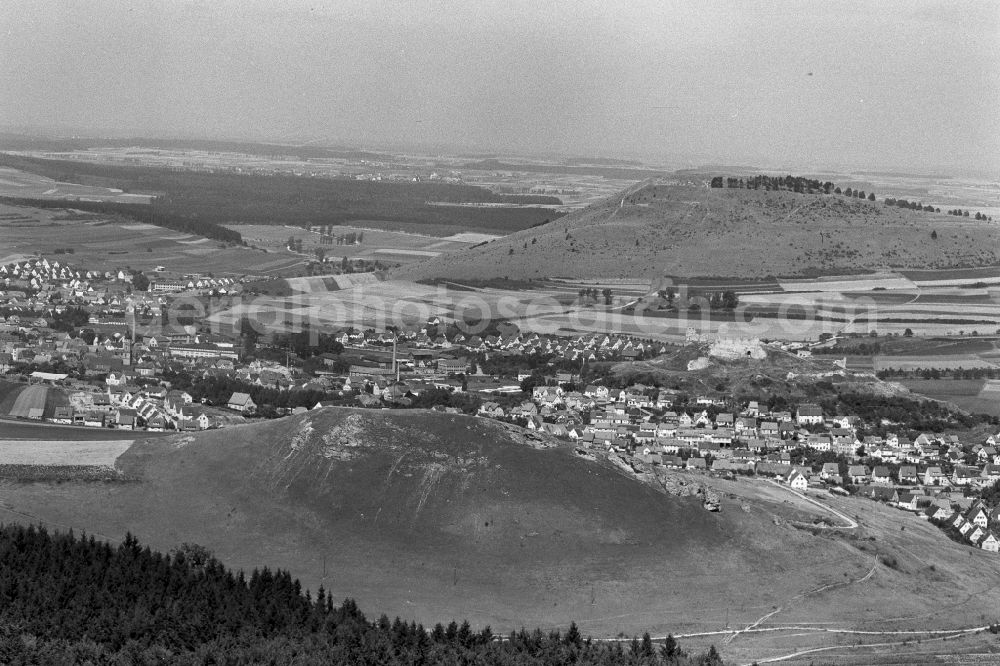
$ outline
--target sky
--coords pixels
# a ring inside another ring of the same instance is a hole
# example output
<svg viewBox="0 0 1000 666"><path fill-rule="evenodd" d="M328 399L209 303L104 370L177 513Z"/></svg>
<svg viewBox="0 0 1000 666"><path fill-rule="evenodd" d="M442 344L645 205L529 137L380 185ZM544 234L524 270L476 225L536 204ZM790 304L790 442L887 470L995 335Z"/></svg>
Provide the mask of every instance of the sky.
<svg viewBox="0 0 1000 666"><path fill-rule="evenodd" d="M311 141L371 148L401 145L486 153L526 153L640 158L679 165L713 163L933 171L942 168L1000 174L1000 3L993 0L819 2L768 0L711 1L506 0L500 1L255 0L198 2L183 0L2 0L0 8L0 128L41 128L55 132L156 137L244 138L290 142Z"/></svg>

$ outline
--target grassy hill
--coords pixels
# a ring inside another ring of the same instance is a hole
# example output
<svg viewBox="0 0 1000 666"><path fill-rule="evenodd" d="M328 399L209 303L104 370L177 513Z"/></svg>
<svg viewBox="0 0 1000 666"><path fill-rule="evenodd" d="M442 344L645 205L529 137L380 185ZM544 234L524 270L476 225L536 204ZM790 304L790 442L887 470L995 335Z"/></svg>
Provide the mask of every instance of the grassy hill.
<svg viewBox="0 0 1000 666"><path fill-rule="evenodd" d="M802 528L824 512L763 481L728 481L678 474L684 483L710 483L723 497L721 513L707 513L696 499L666 495L606 462L583 459L570 448L542 446L522 430L484 419L413 410L396 412L329 408L297 417L136 443L116 463L139 481L127 483L0 484L0 521L35 522L119 539L128 531L155 548L168 549L182 542L202 544L232 568L282 567L314 590L322 583L336 597L354 596L366 609L422 620L461 617L496 630L522 626L566 626L573 620L592 635L707 631L748 624L780 607L781 621L857 627L926 628L928 624L960 627L994 613L1000 591L986 580L1000 572L995 556L955 544L924 522L864 500L839 499L841 512L864 516L860 530L843 533ZM761 655L789 644L761 646L763 635L745 637L725 654ZM929 604L949 610L945 617L926 615ZM873 564L875 553L893 565Z"/></svg>
<svg viewBox="0 0 1000 666"><path fill-rule="evenodd" d="M646 182L604 201L550 223L512 234L487 244L398 268L395 275L416 279L479 279L495 277L525 278L550 276L585 277L707 276L750 277L851 273L888 268L923 268L1000 264L1000 232L994 224L940 214L918 212L838 195L803 194L781 191L713 189Z"/></svg>

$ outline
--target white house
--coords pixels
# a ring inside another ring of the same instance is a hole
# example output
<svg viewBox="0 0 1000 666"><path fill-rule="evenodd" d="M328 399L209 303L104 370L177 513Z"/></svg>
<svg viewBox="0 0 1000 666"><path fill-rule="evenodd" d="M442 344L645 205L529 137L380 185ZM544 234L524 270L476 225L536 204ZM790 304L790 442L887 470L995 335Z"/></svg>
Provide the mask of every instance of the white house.
<svg viewBox="0 0 1000 666"><path fill-rule="evenodd" d="M227 407L232 410L244 413L250 413L255 411L256 405L249 394L235 391L227 403Z"/></svg>
<svg viewBox="0 0 1000 666"><path fill-rule="evenodd" d="M808 479L797 470L793 470L789 476L788 480L789 486L793 489L800 491L806 490L808 486Z"/></svg>

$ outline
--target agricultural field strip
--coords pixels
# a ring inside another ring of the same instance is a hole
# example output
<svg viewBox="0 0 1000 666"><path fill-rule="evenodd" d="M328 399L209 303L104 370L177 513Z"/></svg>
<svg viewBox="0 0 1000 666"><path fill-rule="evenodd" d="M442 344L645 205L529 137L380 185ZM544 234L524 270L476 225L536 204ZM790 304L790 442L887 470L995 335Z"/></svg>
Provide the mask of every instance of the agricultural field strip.
<svg viewBox="0 0 1000 666"><path fill-rule="evenodd" d="M29 418L31 410L36 409L44 410L46 406L46 400L48 393L48 388L40 385L32 385L25 388L18 395L13 405L10 410L9 416Z"/></svg>
<svg viewBox="0 0 1000 666"><path fill-rule="evenodd" d="M904 630L867 630L839 628L810 624L783 624L779 626L767 627L759 627L743 630L742 633L772 633L790 631L808 631L818 633L840 634L864 636L888 636L897 635L902 636L957 635L982 632L989 629L989 625L962 628L948 629ZM696 632L680 634L674 634L674 638L694 638L727 635L734 633L732 629L703 632ZM665 636L652 638L658 641L665 640ZM630 639L613 639L617 640L632 640Z"/></svg>
<svg viewBox="0 0 1000 666"><path fill-rule="evenodd" d="M123 200L132 203L148 203L152 197L148 195L134 194L124 194L120 189L61 182L42 176L3 166L0 170L0 196L29 197L51 199L61 199L69 197L84 197L90 200Z"/></svg>
<svg viewBox="0 0 1000 666"><path fill-rule="evenodd" d="M115 460L133 444L134 440L91 440L81 441L0 439L0 465L82 466L112 466Z"/></svg>
<svg viewBox="0 0 1000 666"><path fill-rule="evenodd" d="M887 290L916 289L917 285L903 277L889 278L855 279L836 280L778 281L779 286L786 292L795 292L800 291L817 292L869 291L878 288L883 288Z"/></svg>
<svg viewBox="0 0 1000 666"><path fill-rule="evenodd" d="M805 649L784 655L762 659L756 659L744 666L753 666L754 664L775 663L815 653L842 649L847 650L869 648L894 647L908 644L910 640L876 643L859 643L851 645L836 645ZM947 635L921 639L923 643L938 641L944 641L977 633L983 630L969 629L951 633Z"/></svg>

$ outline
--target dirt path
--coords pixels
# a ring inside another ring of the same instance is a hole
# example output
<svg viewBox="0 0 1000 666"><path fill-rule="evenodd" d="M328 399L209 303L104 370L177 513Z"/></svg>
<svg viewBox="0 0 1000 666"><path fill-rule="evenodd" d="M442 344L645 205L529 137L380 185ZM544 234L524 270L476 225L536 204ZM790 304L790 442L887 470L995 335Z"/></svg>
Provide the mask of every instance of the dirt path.
<svg viewBox="0 0 1000 666"><path fill-rule="evenodd" d="M751 666L755 664L775 663L811 654L835 650L891 647L904 645L909 643L911 639L907 640L864 644L827 646L802 650L779 656L761 659L757 659L744 666ZM977 627L967 629L944 632L930 632L934 633L947 633L947 635L936 636L931 638L922 638L920 642L925 643L948 640L982 632L989 627ZM886 632L890 635L895 632Z"/></svg>
<svg viewBox="0 0 1000 666"><path fill-rule="evenodd" d="M839 526L814 526L818 529L855 529L859 526L857 522L842 512L822 503L772 479L767 479L770 483L791 493L806 501L831 513L848 524Z"/></svg>
<svg viewBox="0 0 1000 666"><path fill-rule="evenodd" d="M729 644L742 633L755 633L759 626L764 622L780 612L787 606L798 600L836 588L865 582L871 578L876 572L878 563L878 556L876 555L871 569L860 579L827 584L795 595L789 598L785 605L777 607L772 611L762 616L751 624L744 628L731 633L723 641L724 644Z"/></svg>

